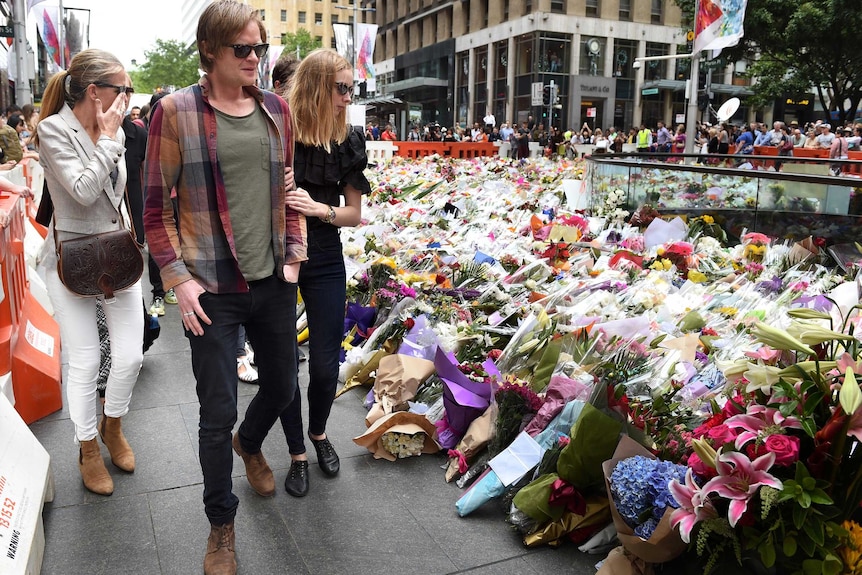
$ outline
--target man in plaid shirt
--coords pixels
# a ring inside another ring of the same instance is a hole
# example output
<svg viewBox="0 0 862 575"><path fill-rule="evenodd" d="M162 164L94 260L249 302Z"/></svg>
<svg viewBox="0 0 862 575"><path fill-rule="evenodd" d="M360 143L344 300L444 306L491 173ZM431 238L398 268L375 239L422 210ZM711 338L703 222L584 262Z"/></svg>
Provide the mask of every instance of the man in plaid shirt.
<svg viewBox="0 0 862 575"><path fill-rule="evenodd" d="M305 217L285 205L285 189L293 187L292 165L293 141L289 108L277 95L255 88L258 64L266 54L265 29L252 7L230 0L218 0L207 7L198 21L197 42L202 67L207 73L198 83L161 99L152 115L147 153L145 225L150 251L160 269L164 287L175 291L191 353L200 406L199 449L204 481L204 505L211 527L204 564L205 574L236 573L233 525L239 498L231 491L232 449L244 460L249 483L258 494L269 497L275 493L274 476L260 450L269 429L294 396L297 383L296 336L296 282L301 261L306 260ZM258 389L235 436L230 435L237 420L236 349L239 325L244 325L255 352L260 376ZM170 191L177 190L178 222L174 220Z"/></svg>

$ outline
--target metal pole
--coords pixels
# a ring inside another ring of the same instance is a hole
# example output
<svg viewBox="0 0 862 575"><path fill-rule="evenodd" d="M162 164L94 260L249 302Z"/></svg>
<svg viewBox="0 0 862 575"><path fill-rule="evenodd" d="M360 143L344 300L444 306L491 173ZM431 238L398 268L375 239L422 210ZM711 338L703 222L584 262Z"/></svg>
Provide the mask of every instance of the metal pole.
<svg viewBox="0 0 862 575"><path fill-rule="evenodd" d="M693 153L696 127L696 118L698 110L697 105L697 98L699 78L699 72L698 68L699 58L699 54L695 53L691 59L691 75L688 98L688 103L686 117L686 139L684 152L687 154Z"/></svg>
<svg viewBox="0 0 862 575"><path fill-rule="evenodd" d="M15 103L21 105L28 103L32 103L32 95L30 89L30 84L28 74L26 39L25 10L25 0L14 0L13 9L13 26L15 59L16 67L15 90Z"/></svg>
<svg viewBox="0 0 862 575"><path fill-rule="evenodd" d="M59 0L58 13L58 43L60 62L60 69L66 69L67 63L65 60L65 23L63 1Z"/></svg>

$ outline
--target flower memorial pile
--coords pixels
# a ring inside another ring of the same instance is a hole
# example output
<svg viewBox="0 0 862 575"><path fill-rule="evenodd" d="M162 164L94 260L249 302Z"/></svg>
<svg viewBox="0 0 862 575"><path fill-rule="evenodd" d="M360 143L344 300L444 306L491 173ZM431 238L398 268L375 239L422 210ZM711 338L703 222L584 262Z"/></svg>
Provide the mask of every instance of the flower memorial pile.
<svg viewBox="0 0 862 575"><path fill-rule="evenodd" d="M710 214L670 223L641 208L628 222L618 194L601 196L594 215L573 210L584 166L577 162L431 159L394 159L368 172L378 191L365 200L363 225L342 231L348 275L348 306L341 372L343 391L367 384L368 430L355 440L383 459L440 452L447 459L445 477L465 489L454 508L463 516L496 499L527 546L575 542L585 551L609 553L604 573L627 573L686 554L681 561L701 572L860 573L862 511L862 353L858 339L860 282L855 278L862 252L851 255L847 273L830 265L818 241L796 242L749 233L735 246ZM703 189L675 188L673 182L658 182L646 201L661 207L679 191L715 204L745 207L746 189L734 191L718 176L710 176Z"/></svg>

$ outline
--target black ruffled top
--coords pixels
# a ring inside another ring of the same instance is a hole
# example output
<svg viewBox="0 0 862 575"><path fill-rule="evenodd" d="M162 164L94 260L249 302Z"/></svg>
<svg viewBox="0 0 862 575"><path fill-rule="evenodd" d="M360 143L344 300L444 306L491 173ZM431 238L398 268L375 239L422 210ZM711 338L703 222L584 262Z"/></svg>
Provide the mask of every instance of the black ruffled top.
<svg viewBox="0 0 862 575"><path fill-rule="evenodd" d="M370 194L371 187L363 172L367 165L364 132L353 128L346 139L341 145L334 145L329 153L322 147L313 147L297 142L295 147L294 162L295 179L297 187L305 189L314 200L332 206L339 206L345 185L349 184L363 194ZM337 235L337 227L324 223L317 218L307 218L307 226L309 239L322 233Z"/></svg>

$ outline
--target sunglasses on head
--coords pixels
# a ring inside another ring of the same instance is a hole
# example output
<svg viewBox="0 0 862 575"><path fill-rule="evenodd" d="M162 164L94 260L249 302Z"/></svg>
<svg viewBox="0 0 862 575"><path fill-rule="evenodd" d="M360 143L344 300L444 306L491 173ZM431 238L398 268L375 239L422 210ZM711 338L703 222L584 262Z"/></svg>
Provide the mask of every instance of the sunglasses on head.
<svg viewBox="0 0 862 575"><path fill-rule="evenodd" d="M348 94L353 92L354 88L354 84L349 84L341 82L335 82L335 88L340 96L344 96Z"/></svg>
<svg viewBox="0 0 862 575"><path fill-rule="evenodd" d="M268 43L253 44L255 45L243 44L238 44L230 45L236 58L243 59L247 58L252 51L252 49L258 58L262 58L267 52L269 47Z"/></svg>
<svg viewBox="0 0 862 575"><path fill-rule="evenodd" d="M94 85L101 88L110 88L116 91L117 94L133 94L134 90L132 87L128 86L113 85L113 84L102 82L95 82Z"/></svg>

